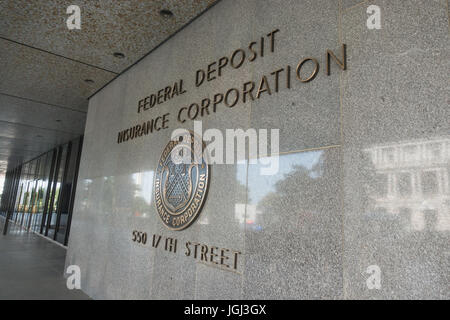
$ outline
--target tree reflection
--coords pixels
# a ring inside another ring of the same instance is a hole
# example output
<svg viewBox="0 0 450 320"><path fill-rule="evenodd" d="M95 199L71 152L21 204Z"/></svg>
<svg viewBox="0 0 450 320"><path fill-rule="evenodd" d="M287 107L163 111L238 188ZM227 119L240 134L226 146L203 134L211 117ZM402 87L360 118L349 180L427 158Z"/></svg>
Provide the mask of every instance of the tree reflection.
<svg viewBox="0 0 450 320"><path fill-rule="evenodd" d="M149 203L141 196L139 194L142 190L141 186L137 183L132 174L128 175L125 175L106 177L104 179L102 195L103 210L107 212L122 214L128 213L136 217L146 216L144 215L149 212Z"/></svg>
<svg viewBox="0 0 450 320"><path fill-rule="evenodd" d="M256 298L307 298L333 298L342 285L341 277L340 258L342 238L341 217L337 183L340 172L335 153L331 152L321 152L318 162L310 168L297 164L274 185L274 191L267 194L258 204L258 209L261 213L258 217L258 223L263 226L263 232L254 232L247 238L247 282L258 281L258 286L248 285L245 290L250 290L249 295ZM307 153L294 155L300 160ZM279 164L283 164L282 158Z"/></svg>
<svg viewBox="0 0 450 320"><path fill-rule="evenodd" d="M260 221L268 228L288 230L290 232L297 232L301 229L310 230L308 224L314 222L319 222L324 218L323 213L327 213L336 209L339 204L336 195L335 185L330 185L330 180L339 173L339 163L331 157L329 153L325 152L320 154L319 160L310 170L302 165L293 165L292 170L288 173L284 175L282 179L275 183L275 191L267 194L258 204L258 210L262 212Z"/></svg>

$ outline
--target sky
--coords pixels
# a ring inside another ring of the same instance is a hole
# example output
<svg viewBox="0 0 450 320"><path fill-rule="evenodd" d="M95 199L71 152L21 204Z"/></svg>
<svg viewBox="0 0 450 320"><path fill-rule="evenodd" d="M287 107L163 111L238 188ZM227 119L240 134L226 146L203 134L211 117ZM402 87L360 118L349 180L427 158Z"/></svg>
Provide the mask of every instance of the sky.
<svg viewBox="0 0 450 320"><path fill-rule="evenodd" d="M284 178L284 176L293 170L294 166L303 166L308 169L310 169L318 162L323 151L311 151L309 152L304 152L282 155L279 158L279 170L277 174L268 176L261 175L260 170L263 166L260 164L249 165L248 180L249 178L249 192L250 204L256 204L269 193L275 191L275 184ZM245 177L245 165L238 166L237 175L237 179L244 185L246 184Z"/></svg>

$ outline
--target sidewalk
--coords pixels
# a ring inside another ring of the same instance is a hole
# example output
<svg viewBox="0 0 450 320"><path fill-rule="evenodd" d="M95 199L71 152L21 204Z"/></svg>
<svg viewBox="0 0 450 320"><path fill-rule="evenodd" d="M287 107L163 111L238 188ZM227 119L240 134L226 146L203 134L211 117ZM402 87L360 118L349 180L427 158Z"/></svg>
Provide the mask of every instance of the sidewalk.
<svg viewBox="0 0 450 320"><path fill-rule="evenodd" d="M66 249L55 244L31 232L28 232L13 224L10 224L7 236L0 235L0 300L7 299L61 299L70 300L89 299L89 297L80 290L68 290L66 286L66 279L63 277L65 261ZM0 231L3 231L4 218L0 218Z"/></svg>

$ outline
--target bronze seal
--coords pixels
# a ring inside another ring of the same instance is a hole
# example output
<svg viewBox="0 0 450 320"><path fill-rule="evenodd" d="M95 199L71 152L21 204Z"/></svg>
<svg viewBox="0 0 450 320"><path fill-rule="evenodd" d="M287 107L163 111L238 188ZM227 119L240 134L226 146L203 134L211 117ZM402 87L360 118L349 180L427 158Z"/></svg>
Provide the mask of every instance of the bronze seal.
<svg viewBox="0 0 450 320"><path fill-rule="evenodd" d="M209 182L209 166L205 160L203 152L204 147L203 142L199 139L191 132L180 135L176 139L169 142L163 151L156 170L154 184L154 192L156 208L159 216L167 228L173 230L181 230L186 228L193 223L199 214L206 198Z"/></svg>

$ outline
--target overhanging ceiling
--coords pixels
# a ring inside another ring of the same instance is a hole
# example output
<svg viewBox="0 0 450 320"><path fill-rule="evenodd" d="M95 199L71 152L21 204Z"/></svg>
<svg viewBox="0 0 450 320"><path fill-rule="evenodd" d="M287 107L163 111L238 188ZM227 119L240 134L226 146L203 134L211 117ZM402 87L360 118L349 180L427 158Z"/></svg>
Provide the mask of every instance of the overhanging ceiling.
<svg viewBox="0 0 450 320"><path fill-rule="evenodd" d="M56 146L83 134L88 103L87 98L216 2L216 0L131 0L127 1L111 0L94 1L34 0L0 0L0 173L19 164L27 161ZM81 10L81 30L69 30L65 22L69 16L66 12L67 6L77 4ZM174 15L169 17L160 14L160 10L170 10ZM113 53L122 53L124 58L116 58Z"/></svg>

